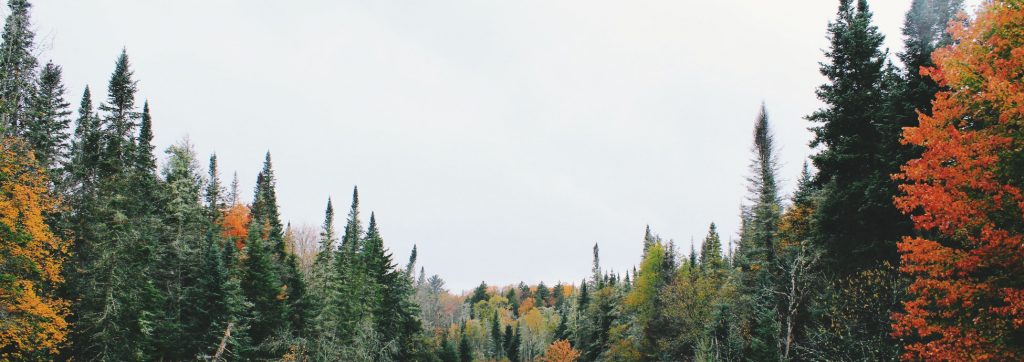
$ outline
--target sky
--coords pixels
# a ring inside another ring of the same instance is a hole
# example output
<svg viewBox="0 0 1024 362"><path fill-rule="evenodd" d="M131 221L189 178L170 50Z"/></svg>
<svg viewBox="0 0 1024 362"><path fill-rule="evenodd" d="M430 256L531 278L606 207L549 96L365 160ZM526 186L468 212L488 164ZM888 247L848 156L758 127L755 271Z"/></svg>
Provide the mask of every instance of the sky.
<svg viewBox="0 0 1024 362"><path fill-rule="evenodd" d="M86 84L92 88L94 100L105 98L106 83L122 48L127 49L139 86L139 102L150 101L159 150L188 138L203 158L216 152L225 184L236 171L248 200L266 151L272 152L282 218L295 225L321 225L327 197L332 197L341 219L347 212L353 186L358 185L364 219L375 212L387 246L403 265L413 245L418 245L419 263L430 274L439 274L456 293L485 281L489 284L577 282L590 273L592 245L600 245L602 268L622 272L639 263L645 224L688 254L691 242L699 243L714 221L726 240L735 239L746 188L754 119L762 102L766 105L779 150L784 191L791 192L809 150L806 116L822 105L813 92L824 80L817 70L827 44L826 25L835 15L837 2L817 0L649 1L570 0L485 1L449 0L415 1L223 1L35 0L33 18L42 62L50 60L63 67L69 101L76 106ZM870 5L892 55L900 49L900 27L911 0L874 0Z"/></svg>

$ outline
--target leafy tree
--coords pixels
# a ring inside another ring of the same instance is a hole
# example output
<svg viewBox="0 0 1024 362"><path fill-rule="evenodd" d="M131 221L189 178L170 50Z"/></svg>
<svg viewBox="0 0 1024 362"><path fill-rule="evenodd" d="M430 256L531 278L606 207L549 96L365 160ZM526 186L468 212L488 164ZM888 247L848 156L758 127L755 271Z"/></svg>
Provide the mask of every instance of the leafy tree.
<svg viewBox="0 0 1024 362"><path fill-rule="evenodd" d="M69 326L66 320L69 302L57 296L57 290L64 281L61 270L70 246L69 241L55 236L45 222L46 214L58 211L58 199L49 190L46 170L38 164L27 144L14 138L4 138L0 144L0 303L3 307L3 320L0 324L0 360L40 360L53 359L66 342Z"/></svg>
<svg viewBox="0 0 1024 362"><path fill-rule="evenodd" d="M925 70L945 90L937 94L932 115L921 114L919 126L906 129L903 141L924 149L920 158L909 161L896 177L907 182L901 188L906 194L896 199L901 211L912 214L915 226L928 236L904 238L899 244L902 260L900 271L912 279L903 311L894 315L893 334L905 343L902 358L906 360L932 359L943 360L1021 360L1024 356L1021 328L1024 323L1024 255L1019 252L1023 243L1021 213L1024 203L1021 188L1024 171L1019 150L1024 142L1018 131L1024 110L1019 99L1024 85L1019 76L1024 64L1019 56L1024 46L1024 36L1020 31L1024 10L1018 1L995 1L984 4L970 26L953 26L953 45L935 52L936 67Z"/></svg>
<svg viewBox="0 0 1024 362"><path fill-rule="evenodd" d="M540 360L546 362L574 362L578 360L581 354L580 352L573 348L569 342L565 340L558 340L554 342L545 350L544 355Z"/></svg>

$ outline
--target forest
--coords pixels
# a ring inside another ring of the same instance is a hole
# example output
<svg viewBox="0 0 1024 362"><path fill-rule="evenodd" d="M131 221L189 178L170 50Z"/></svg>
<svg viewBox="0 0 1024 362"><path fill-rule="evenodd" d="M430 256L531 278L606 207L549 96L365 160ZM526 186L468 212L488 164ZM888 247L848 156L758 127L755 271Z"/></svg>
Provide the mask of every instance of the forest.
<svg viewBox="0 0 1024 362"><path fill-rule="evenodd" d="M0 57L0 360L157 361L219 360L348 361L549 361L1024 361L1024 77L1024 0L992 0L967 13L961 0L913 0L900 34L881 34L866 0L839 0L835 16L823 31L830 41L820 71L826 81L816 90L823 107L806 115L814 152L799 175L780 175L777 145L767 107L751 117L748 196L740 208L741 227L735 247L726 244L713 222L695 248L682 250L650 229L630 242L644 253L633 269L620 273L601 266L599 245L594 244L590 277L572 283L499 285L483 283L467 294L450 292L441 276L427 274L414 247L408 260L395 259L374 214L360 209L358 188L345 200L326 200L321 230L305 235L281 220L271 153L266 154L249 203L236 176L225 184L215 155L198 155L187 139L160 151L153 144L153 117L148 102L136 98L139 87L127 49L118 54L104 94L86 87L75 108L63 82L61 66L40 60L29 0L8 0ZM892 55L882 46L885 36L902 36L903 50ZM788 177L799 180L793 194L782 194L778 180ZM315 247L301 246L298 239L315 239Z"/></svg>

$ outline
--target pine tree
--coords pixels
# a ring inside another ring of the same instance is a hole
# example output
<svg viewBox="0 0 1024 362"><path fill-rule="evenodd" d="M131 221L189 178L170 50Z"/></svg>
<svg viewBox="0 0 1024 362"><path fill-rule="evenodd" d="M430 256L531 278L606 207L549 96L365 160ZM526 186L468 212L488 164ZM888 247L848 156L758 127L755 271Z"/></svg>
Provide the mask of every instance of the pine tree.
<svg viewBox="0 0 1024 362"><path fill-rule="evenodd" d="M756 260L750 260L756 263L769 264L773 261L775 253L778 224L781 213L781 199L778 191L777 176L777 157L773 134L770 129L766 107L762 104L754 128L754 142L753 146L754 156L751 166L752 175L748 177L751 206L750 230L747 247L748 257Z"/></svg>
<svg viewBox="0 0 1024 362"><path fill-rule="evenodd" d="M9 14L6 18L0 46L0 118L0 126L6 135L22 135L28 118L29 103L35 92L34 85L38 62L33 53L35 49L34 39L35 35L31 28L29 9L32 5L26 0L8 0Z"/></svg>
<svg viewBox="0 0 1024 362"><path fill-rule="evenodd" d="M23 125L23 136L31 145L38 162L48 170L52 181L57 184L61 179L57 169L65 162L68 151L70 119L71 112L69 108L70 104L65 99L65 90L62 80L62 69L51 62L45 65L40 73L36 86L37 90L29 102L29 111L24 118L28 121Z"/></svg>

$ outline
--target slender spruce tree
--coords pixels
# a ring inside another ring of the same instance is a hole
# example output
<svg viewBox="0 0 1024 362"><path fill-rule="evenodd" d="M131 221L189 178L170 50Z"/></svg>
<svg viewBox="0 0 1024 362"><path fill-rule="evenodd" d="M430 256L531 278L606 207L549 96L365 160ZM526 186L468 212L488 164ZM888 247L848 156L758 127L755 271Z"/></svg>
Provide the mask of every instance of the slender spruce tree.
<svg viewBox="0 0 1024 362"><path fill-rule="evenodd" d="M23 129L23 136L28 141L32 148L37 161L47 169L51 180L56 182L64 178L59 172L67 157L69 145L69 131L71 119L70 105L65 99L65 89L62 79L62 68L52 63L46 64L41 70L36 86L37 90L30 100L29 109Z"/></svg>
<svg viewBox="0 0 1024 362"><path fill-rule="evenodd" d="M0 114L2 127L6 135L21 135L28 119L30 101L35 93L35 84L38 62L33 53L35 49L35 35L32 29L29 11L31 4L26 0L8 0L9 13L5 20L0 47Z"/></svg>

